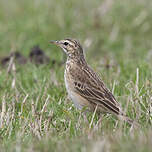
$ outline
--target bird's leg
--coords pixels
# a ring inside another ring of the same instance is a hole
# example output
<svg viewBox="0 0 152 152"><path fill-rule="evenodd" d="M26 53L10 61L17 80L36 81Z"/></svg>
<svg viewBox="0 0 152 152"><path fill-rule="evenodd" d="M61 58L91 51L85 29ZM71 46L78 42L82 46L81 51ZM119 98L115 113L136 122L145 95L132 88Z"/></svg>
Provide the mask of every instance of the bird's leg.
<svg viewBox="0 0 152 152"><path fill-rule="evenodd" d="M88 124L89 122L87 118L87 112L89 111L84 110L86 111L82 111L82 115L84 120L84 122Z"/></svg>
<svg viewBox="0 0 152 152"><path fill-rule="evenodd" d="M92 116L92 117L89 127L90 129L92 127L93 121L96 114L97 113L98 105L96 105L94 112Z"/></svg>
<svg viewBox="0 0 152 152"><path fill-rule="evenodd" d="M98 130L100 128L102 120L103 116L102 118L103 115L100 113L98 113L98 118L99 118L94 128L94 130Z"/></svg>

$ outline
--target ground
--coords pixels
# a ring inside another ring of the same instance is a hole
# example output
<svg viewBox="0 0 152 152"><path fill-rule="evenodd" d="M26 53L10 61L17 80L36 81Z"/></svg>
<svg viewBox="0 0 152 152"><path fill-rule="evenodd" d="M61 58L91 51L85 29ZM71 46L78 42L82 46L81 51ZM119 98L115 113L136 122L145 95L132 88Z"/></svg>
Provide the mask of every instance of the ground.
<svg viewBox="0 0 152 152"><path fill-rule="evenodd" d="M5 65L0 64L0 143L1 151L26 151L42 151L46 152L53 151L62 151L69 152L78 151L85 152L92 151L96 152L103 151L123 152L127 151L144 152L151 151L152 138L152 130L151 126L152 120L152 27L152 2L149 0L128 0L124 1L120 0L104 0L100 1L96 0L55 0L35 0L31 1L23 0L22 1L16 0L12 1L4 0L0 0L0 57L1 61L13 51L17 51L26 58L26 64L20 62L12 57ZM81 43L85 52L87 61L91 66L100 76L113 93L129 117L137 121L141 126L136 129L129 125L108 114L93 117L93 113L87 113L87 119L83 117L82 111L77 110L67 96L64 83L64 68L65 56L61 50L55 46L51 45L48 41L69 38L77 38ZM40 47L50 59L42 64L33 62L29 59L30 49L37 45Z"/></svg>

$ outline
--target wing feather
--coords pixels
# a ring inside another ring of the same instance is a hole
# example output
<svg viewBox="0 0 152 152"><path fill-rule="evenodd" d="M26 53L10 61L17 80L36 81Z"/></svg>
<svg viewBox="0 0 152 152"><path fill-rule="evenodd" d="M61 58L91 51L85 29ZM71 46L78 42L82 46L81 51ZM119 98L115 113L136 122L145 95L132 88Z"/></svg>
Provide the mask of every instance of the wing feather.
<svg viewBox="0 0 152 152"><path fill-rule="evenodd" d="M105 91L104 94L101 90L99 91L93 88L91 88L91 89L80 83L73 83L78 85L75 85L75 88L76 90L80 95L94 104L98 104L99 106L102 105L100 106L105 107L103 108L108 110L106 111L110 111L116 114L119 114L119 107L110 100L114 98L111 97L110 99L105 96Z"/></svg>

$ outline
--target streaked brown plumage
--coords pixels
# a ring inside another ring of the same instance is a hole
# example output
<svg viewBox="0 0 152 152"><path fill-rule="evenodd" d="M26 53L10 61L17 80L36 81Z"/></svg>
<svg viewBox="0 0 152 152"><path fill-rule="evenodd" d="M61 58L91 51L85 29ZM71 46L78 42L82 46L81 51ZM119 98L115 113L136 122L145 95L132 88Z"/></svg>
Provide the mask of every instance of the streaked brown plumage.
<svg viewBox="0 0 152 152"><path fill-rule="evenodd" d="M64 39L66 40L55 41L51 41L51 43L55 44L63 49L64 51L67 55L67 59L64 77L65 79L65 83L68 94L74 103L77 108L82 109L83 107L87 107L92 110L93 110L98 106L97 112L98 111L110 113L111 113L126 121L131 124L134 123L132 122L134 121L127 117L121 109L119 104L113 95L100 78L90 67L87 63L85 59L83 54L83 50L80 44L77 40L71 39Z"/></svg>

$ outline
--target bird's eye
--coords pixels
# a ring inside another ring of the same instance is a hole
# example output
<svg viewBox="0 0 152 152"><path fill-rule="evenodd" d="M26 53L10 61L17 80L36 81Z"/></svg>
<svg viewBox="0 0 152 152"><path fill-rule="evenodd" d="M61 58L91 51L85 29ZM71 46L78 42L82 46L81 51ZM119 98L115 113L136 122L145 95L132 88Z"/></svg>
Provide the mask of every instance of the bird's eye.
<svg viewBox="0 0 152 152"><path fill-rule="evenodd" d="M68 44L68 42L64 42L64 45L67 46Z"/></svg>

